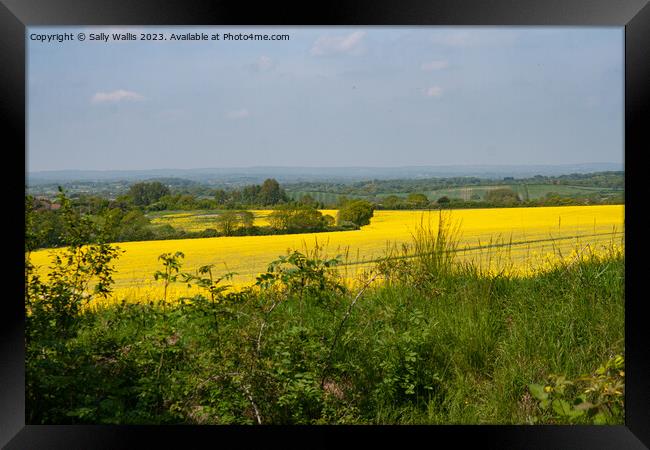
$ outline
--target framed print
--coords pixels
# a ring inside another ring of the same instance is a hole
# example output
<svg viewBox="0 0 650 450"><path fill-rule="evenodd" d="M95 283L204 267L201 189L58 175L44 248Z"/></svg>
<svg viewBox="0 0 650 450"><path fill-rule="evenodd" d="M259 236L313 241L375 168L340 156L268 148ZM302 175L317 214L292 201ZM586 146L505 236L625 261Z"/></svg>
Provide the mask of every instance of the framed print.
<svg viewBox="0 0 650 450"><path fill-rule="evenodd" d="M122 448L144 438L153 445L192 446L199 440L286 440L288 433L333 444L356 434L380 440L445 439L497 448L648 448L648 393L641 255L645 248L638 212L643 191L641 156L648 143L642 119L648 107L648 45L650 9L645 1L587 2L378 2L308 5L291 2L256 5L218 2L2 1L2 107L7 122L8 152L24 149L24 169L7 171L24 177L24 200L8 195L24 218L23 265L8 264L11 291L3 307L1 393L3 406L0 442L7 448Z"/></svg>

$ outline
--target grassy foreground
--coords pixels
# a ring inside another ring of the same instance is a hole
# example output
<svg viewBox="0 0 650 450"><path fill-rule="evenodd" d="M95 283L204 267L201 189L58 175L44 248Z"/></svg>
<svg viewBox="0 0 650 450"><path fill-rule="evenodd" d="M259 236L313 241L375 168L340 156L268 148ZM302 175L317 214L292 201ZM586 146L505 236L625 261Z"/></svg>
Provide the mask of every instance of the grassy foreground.
<svg viewBox="0 0 650 450"><path fill-rule="evenodd" d="M624 253L581 257L529 278L488 275L471 265L456 265L444 232L423 231L413 237L417 256L399 261L386 259L355 286L345 286L333 270L338 262L296 252L273 263L255 287L230 295L218 288L219 279L203 282L206 294L171 304L121 304L83 311L60 304L75 292L28 280L28 295L40 295L40 302L28 301L26 381L28 423L177 424L465 424L600 423L623 424L624 372L622 354L624 350ZM174 270L170 262L159 275L172 281Z"/></svg>

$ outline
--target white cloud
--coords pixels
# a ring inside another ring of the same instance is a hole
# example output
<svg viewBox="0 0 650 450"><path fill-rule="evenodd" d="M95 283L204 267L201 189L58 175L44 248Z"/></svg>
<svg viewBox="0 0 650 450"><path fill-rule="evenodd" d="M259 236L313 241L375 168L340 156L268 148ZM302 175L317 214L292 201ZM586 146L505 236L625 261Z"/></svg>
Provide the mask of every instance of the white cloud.
<svg viewBox="0 0 650 450"><path fill-rule="evenodd" d="M119 102L124 100L129 101L137 101L145 99L141 94L131 91L120 89L110 92L98 92L94 94L91 100L94 103L114 103Z"/></svg>
<svg viewBox="0 0 650 450"><path fill-rule="evenodd" d="M226 114L227 118L232 119L241 119L246 118L250 116L250 113L246 108L242 108L242 109L230 111Z"/></svg>
<svg viewBox="0 0 650 450"><path fill-rule="evenodd" d="M443 91L441 87L437 86L433 86L428 88L425 90L425 95L429 97L437 97L441 96Z"/></svg>
<svg viewBox="0 0 650 450"><path fill-rule="evenodd" d="M431 71L444 69L450 66L448 62L443 60L438 60L440 61L432 61L425 63L421 64L421 69L425 71Z"/></svg>
<svg viewBox="0 0 650 450"><path fill-rule="evenodd" d="M355 55L363 52L362 40L366 33L362 31L355 31L348 35L342 36L322 36L317 39L310 51L311 55L319 56L331 54L340 54L338 53Z"/></svg>

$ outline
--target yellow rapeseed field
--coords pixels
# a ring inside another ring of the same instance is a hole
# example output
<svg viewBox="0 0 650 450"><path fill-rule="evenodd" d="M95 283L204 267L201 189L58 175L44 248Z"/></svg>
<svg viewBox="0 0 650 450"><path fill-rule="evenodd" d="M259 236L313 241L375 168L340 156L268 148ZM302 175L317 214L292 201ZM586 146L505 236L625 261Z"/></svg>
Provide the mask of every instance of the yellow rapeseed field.
<svg viewBox="0 0 650 450"><path fill-rule="evenodd" d="M438 211L376 211L370 224L354 231L283 235L227 237L116 243L123 252L116 263L115 286L112 300L142 301L155 300L162 297L162 281L154 281L153 273L161 268L158 256L163 253L180 251L185 254L182 271L195 271L200 265L214 264L216 272L237 272L231 283L239 286L253 283L256 275L264 271L268 263L292 249L303 250L313 248L316 243L325 247L326 256L345 255L349 264L342 268L350 278L368 262L384 256L388 246L411 242L413 232L421 224L437 229L439 217ZM601 206L580 206L454 210L448 217L459 230L458 259L478 262L492 271L503 270L523 275L555 264L559 259L578 258L587 252L600 251L612 246L622 248L624 232L624 205L605 205ZM32 253L32 261L43 274L47 273L51 250L42 250ZM198 294L198 288L178 283L169 287L168 298ZM256 216L261 222L270 211L258 211ZM191 220L191 213L176 218ZM334 216L336 211L322 211Z"/></svg>
<svg viewBox="0 0 650 450"><path fill-rule="evenodd" d="M208 228L218 229L216 219L219 214L211 211L189 211L185 212L177 212L166 214L157 215L151 218L152 225L170 225L176 229L189 232L193 232L202 231ZM251 211L254 215L254 226L268 226L269 224L267 217L273 210L255 210ZM336 216L336 210L320 210L325 215Z"/></svg>

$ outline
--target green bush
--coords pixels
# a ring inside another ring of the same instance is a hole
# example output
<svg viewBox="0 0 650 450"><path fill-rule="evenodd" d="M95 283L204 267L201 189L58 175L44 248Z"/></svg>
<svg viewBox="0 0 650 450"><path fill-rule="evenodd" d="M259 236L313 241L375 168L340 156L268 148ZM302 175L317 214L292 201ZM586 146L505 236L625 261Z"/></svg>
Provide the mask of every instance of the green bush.
<svg viewBox="0 0 650 450"><path fill-rule="evenodd" d="M540 414L534 417L533 421L550 420L560 423L615 424L624 423L624 391L625 386L624 357L620 355L615 355L608 360L591 374L584 375L572 381L563 376L552 374L548 376L548 381L545 385L537 384L530 384L529 389L531 394L539 403Z"/></svg>
<svg viewBox="0 0 650 450"><path fill-rule="evenodd" d="M340 208L337 213L337 224L341 225L342 223L351 222L358 226L368 225L372 216L373 216L374 208L373 204L364 200L355 200L353 201L346 201Z"/></svg>

